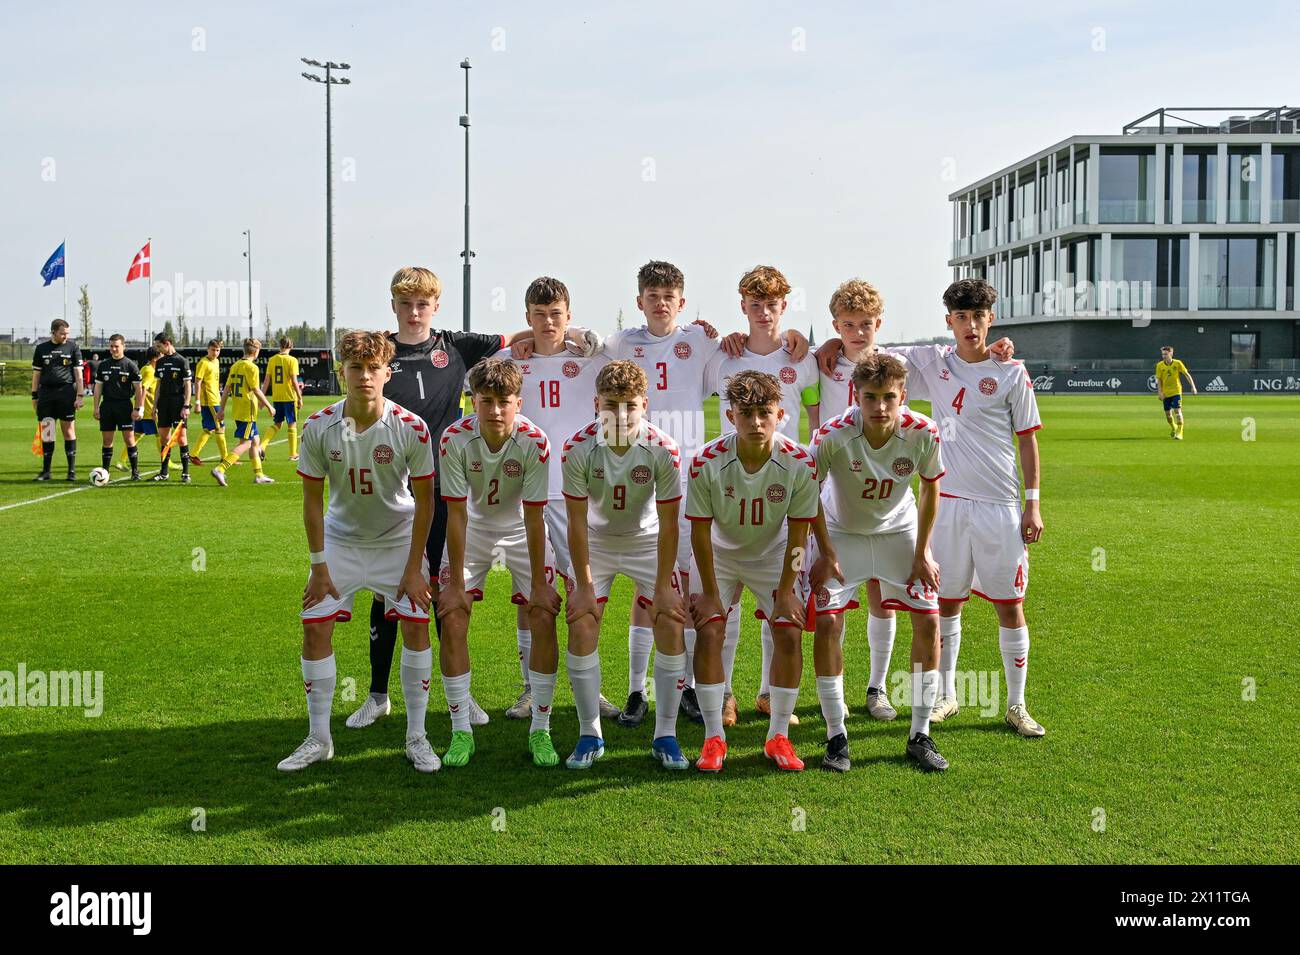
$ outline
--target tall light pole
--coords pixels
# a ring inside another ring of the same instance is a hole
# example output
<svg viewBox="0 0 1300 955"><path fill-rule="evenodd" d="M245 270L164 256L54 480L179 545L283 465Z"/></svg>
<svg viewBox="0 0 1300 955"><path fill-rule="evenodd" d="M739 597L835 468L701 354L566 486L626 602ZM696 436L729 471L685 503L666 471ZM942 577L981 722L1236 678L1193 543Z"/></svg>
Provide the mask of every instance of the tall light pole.
<svg viewBox="0 0 1300 955"><path fill-rule="evenodd" d="M332 142L331 85L350 85L350 78L331 76L331 70L349 70L350 64L329 61L321 62L307 58L300 58L304 64L325 70L325 78L303 71L302 76L311 81L324 84L326 88L326 282L326 331L327 347L332 351L334 347L333 279L332 270L333 247L332 208ZM336 380L331 366L330 381L330 392L335 393Z"/></svg>
<svg viewBox="0 0 1300 955"><path fill-rule="evenodd" d="M253 293L251 262L251 229L243 231L246 238L246 250L242 255L247 259L248 277L249 337L255 338L254 326Z"/></svg>
<svg viewBox="0 0 1300 955"><path fill-rule="evenodd" d="M470 332L471 299L471 260L475 254L470 248L469 164L469 78L470 62L468 58L461 61L460 66L465 72L465 112L459 117L459 123L465 130L465 191L464 214L464 248L461 254L463 258L463 332Z"/></svg>

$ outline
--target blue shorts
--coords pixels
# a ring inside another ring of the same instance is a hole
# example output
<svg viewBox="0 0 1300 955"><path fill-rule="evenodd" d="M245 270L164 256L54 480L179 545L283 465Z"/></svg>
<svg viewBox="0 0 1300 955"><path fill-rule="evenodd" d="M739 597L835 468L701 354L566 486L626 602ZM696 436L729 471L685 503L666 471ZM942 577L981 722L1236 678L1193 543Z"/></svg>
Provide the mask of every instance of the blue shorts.
<svg viewBox="0 0 1300 955"><path fill-rule="evenodd" d="M1181 392L1180 394L1163 398L1163 405L1164 411L1168 412L1172 410L1181 408Z"/></svg>
<svg viewBox="0 0 1300 955"><path fill-rule="evenodd" d="M134 422L134 431L137 436L148 435L157 435L156 422L151 418L142 418L138 421Z"/></svg>
<svg viewBox="0 0 1300 955"><path fill-rule="evenodd" d="M224 424L218 424L215 414L215 409L209 406L201 406L201 417L203 430L208 431L213 431L224 430Z"/></svg>
<svg viewBox="0 0 1300 955"><path fill-rule="evenodd" d="M255 439L259 437L256 421L236 421L235 430L235 437L238 442L247 439Z"/></svg>
<svg viewBox="0 0 1300 955"><path fill-rule="evenodd" d="M274 424L279 425L286 422L290 424L296 423L296 403L292 401L283 402L278 401L273 402L274 412Z"/></svg>

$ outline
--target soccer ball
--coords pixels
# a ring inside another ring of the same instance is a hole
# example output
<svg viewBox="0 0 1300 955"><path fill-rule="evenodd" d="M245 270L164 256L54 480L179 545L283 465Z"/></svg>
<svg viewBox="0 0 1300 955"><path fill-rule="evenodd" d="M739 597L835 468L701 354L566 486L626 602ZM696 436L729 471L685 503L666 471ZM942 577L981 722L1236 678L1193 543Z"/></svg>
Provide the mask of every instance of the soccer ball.
<svg viewBox="0 0 1300 955"><path fill-rule="evenodd" d="M97 467L90 472L89 479L91 484L97 487L102 487L107 485L110 481L110 475L108 471L101 467Z"/></svg>

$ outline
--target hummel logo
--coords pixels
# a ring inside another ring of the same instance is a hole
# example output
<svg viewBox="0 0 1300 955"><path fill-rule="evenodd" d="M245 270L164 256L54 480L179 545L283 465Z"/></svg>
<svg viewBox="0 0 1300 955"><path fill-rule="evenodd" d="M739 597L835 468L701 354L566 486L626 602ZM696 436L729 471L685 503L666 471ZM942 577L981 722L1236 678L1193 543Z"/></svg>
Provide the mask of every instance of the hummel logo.
<svg viewBox="0 0 1300 955"><path fill-rule="evenodd" d="M1020 658L1014 658L1015 662L1015 666L1018 668L1024 668L1026 661L1025 656Z"/></svg>
<svg viewBox="0 0 1300 955"><path fill-rule="evenodd" d="M425 679L421 681L422 683L422 688L424 692L429 692L430 680Z"/></svg>
<svg viewBox="0 0 1300 955"><path fill-rule="evenodd" d="M312 681L304 681L305 692L309 694L312 688Z"/></svg>
<svg viewBox="0 0 1300 955"><path fill-rule="evenodd" d="M686 681L684 677L677 680L676 688L678 692L684 691L686 685Z"/></svg>
<svg viewBox="0 0 1300 955"><path fill-rule="evenodd" d="M460 706L459 704L453 704L448 707L451 713L459 712ZM427 684L426 687L427 690Z"/></svg>
<svg viewBox="0 0 1300 955"><path fill-rule="evenodd" d="M549 706L538 706L538 711L541 713L547 713L551 710Z"/></svg>

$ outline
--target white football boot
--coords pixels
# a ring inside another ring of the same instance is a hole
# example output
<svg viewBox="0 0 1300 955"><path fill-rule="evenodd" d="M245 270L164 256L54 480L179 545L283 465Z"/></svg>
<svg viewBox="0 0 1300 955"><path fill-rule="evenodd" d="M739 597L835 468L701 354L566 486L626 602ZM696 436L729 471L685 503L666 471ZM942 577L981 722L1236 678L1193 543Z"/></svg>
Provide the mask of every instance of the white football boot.
<svg viewBox="0 0 1300 955"><path fill-rule="evenodd" d="M391 714L391 702L386 695L382 703L376 701L372 693L367 695L361 706L347 718L346 725L350 728L363 728L371 725L381 718Z"/></svg>
<svg viewBox="0 0 1300 955"><path fill-rule="evenodd" d="M434 751L425 734L421 734L417 736L408 736L406 740L406 755L417 771L427 773L437 772L441 767L441 761Z"/></svg>
<svg viewBox="0 0 1300 955"><path fill-rule="evenodd" d="M1028 737L1041 737L1045 735L1045 728L1035 721L1028 713L1024 704L1016 704L1008 708L1005 717L1005 722L1023 736Z"/></svg>
<svg viewBox="0 0 1300 955"><path fill-rule="evenodd" d="M277 769L284 772L292 772L301 770L313 763L332 759L334 752L332 741L323 742L314 736L309 735L299 747L290 755L277 764Z"/></svg>

